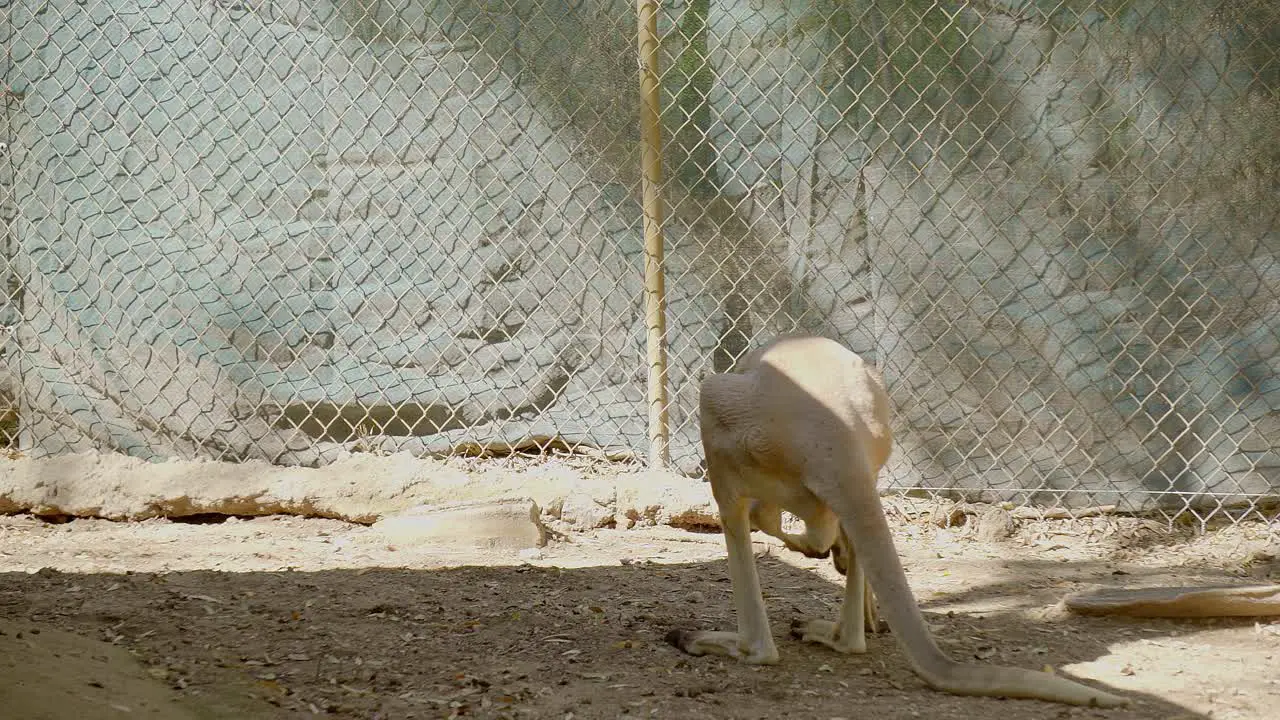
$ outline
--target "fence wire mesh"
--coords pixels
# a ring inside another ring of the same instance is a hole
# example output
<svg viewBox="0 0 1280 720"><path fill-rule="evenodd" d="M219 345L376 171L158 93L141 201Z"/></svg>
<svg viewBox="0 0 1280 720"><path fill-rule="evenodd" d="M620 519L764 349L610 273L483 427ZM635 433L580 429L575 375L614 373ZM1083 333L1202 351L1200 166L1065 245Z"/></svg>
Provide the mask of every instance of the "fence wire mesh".
<svg viewBox="0 0 1280 720"><path fill-rule="evenodd" d="M173 456L317 465L349 452L478 453L592 449L616 458L643 454L647 441L635 4L621 0L321 0L0 0L4 111L0 122L0 230L4 239L0 431L11 447L34 457L98 448L156 460ZM882 366L895 403L898 444L885 483L958 497L1072 507L1102 504L1205 518L1234 508L1273 519L1280 488L1280 379L1280 5L1266 1L669 0L661 4L671 450L676 467L697 475L696 382L777 333L802 330L836 337Z"/></svg>

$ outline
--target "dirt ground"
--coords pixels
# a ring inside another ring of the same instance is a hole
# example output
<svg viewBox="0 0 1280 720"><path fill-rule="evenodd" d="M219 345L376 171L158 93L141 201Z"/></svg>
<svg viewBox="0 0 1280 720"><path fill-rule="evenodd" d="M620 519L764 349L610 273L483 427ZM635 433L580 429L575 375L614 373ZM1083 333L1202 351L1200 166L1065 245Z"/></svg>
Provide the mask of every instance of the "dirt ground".
<svg viewBox="0 0 1280 720"><path fill-rule="evenodd" d="M957 657L1037 668L1047 666L1133 697L1136 705L1113 711L1064 707L1033 701L954 697L930 691L912 674L890 633L871 637L866 656L842 656L789 638L791 619L835 613L839 578L827 563L791 555L769 540L758 543L759 564L783 663L774 667L747 667L726 659L685 656L662 641L670 628L733 628L734 621L721 537L660 527L593 531L558 540L543 549L503 553L456 547L395 547L365 525L281 516L204 523L76 521L53 525L29 516L0 517L0 714L14 718L287 718L321 716L368 718L1000 718L1272 718L1280 697L1280 623L1265 620L1160 621L1072 617L1056 606L1065 593L1088 588L1280 581L1280 526L1253 522L1200 534L1141 520L1109 517L1021 523L1012 537L983 541L972 527L939 528L911 508L890 514L910 581L942 645Z"/></svg>

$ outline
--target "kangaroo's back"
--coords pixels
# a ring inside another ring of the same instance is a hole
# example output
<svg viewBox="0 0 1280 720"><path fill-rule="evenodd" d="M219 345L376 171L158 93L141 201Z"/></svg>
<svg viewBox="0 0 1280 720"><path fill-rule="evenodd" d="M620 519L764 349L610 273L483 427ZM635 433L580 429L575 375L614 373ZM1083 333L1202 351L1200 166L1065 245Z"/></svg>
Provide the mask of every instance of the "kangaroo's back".
<svg viewBox="0 0 1280 720"><path fill-rule="evenodd" d="M839 343L822 337L788 336L775 340L744 360L742 370L751 380L751 400L756 418L768 422L772 432L785 433L788 446L805 448L805 452L846 451L852 449L865 453L872 467L877 470L887 461L892 449L888 398L881 375L873 365Z"/></svg>

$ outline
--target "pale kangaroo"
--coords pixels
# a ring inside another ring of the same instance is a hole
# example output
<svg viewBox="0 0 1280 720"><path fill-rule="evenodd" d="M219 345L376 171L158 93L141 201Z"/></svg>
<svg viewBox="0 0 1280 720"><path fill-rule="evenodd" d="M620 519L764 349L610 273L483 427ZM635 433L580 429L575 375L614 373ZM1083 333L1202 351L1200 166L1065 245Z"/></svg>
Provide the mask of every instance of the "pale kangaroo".
<svg viewBox="0 0 1280 720"><path fill-rule="evenodd" d="M701 384L700 419L707 469L726 541L738 631L671 631L667 640L692 655L716 653L754 664L775 664L779 658L769 625L750 541L752 523L785 541L789 547L816 556L835 548L838 563L847 569L843 604L837 622L815 619L798 624L797 635L844 653L865 653L864 624L871 601L865 588L868 582L913 668L930 687L955 694L1035 698L1071 704L1110 707L1126 704L1128 700L1049 673L1008 667L959 664L935 644L913 597L895 549L876 486L877 474L890 455L889 400L876 368L836 342L818 337L783 337L745 358L739 374L711 374ZM805 521L804 535L784 534L778 521L782 509Z"/></svg>
<svg viewBox="0 0 1280 720"><path fill-rule="evenodd" d="M850 612L862 605L863 612L860 618L850 620L850 625L843 625L830 636L823 634L812 636L807 633L809 625L826 623L793 623L792 634L806 641L824 642L823 637L838 637L844 643L853 645L846 652L865 652L864 630L878 632L882 629L873 593L861 566L856 561L855 551L846 534L840 527L835 515L828 510L813 522L806 522L804 535L789 534L782 530L781 519L782 508L756 499L751 502L749 515L752 529L759 530L783 541L787 548L811 558L825 558L830 556L837 571L842 575L848 575L850 564L856 574L846 580L847 604Z"/></svg>

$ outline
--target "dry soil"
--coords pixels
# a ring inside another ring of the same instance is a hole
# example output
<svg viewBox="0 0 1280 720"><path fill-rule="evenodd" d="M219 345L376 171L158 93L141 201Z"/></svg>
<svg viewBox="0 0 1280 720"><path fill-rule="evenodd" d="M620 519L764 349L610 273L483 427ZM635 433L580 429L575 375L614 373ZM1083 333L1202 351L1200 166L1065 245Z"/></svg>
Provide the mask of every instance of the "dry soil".
<svg viewBox="0 0 1280 720"><path fill-rule="evenodd" d="M789 638L791 619L834 613L840 594L830 564L795 556L761 539L759 564L783 663L774 667L747 667L727 659L685 656L662 641L670 628L732 628L734 621L721 537L660 527L575 533L539 550L500 552L445 546L396 547L368 526L282 516L194 523L79 520L55 525L24 515L0 518L0 705L6 718L291 718L321 716L361 718L962 718L969 720L1040 718L1274 718L1280 696L1280 624L1265 620L1136 620L1069 616L1057 605L1065 593L1095 587L1244 583L1279 579L1277 527L1255 522L1201 533L1141 520L1108 517L1021 523L1010 538L932 524L928 513L901 499L891 517L911 583L942 645L959 658L1032 667L1050 667L1133 697L1135 706L1111 711L1063 707L1035 701L952 697L929 690L912 674L890 633L872 637L866 656L842 656Z"/></svg>

